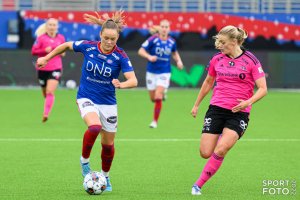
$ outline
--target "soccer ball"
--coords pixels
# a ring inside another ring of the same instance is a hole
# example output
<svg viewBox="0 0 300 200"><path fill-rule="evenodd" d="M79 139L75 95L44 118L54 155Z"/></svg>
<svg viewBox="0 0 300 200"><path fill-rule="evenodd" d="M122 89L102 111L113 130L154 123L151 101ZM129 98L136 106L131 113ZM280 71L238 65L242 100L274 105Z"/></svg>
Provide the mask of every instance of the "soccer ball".
<svg viewBox="0 0 300 200"><path fill-rule="evenodd" d="M77 85L75 81L73 80L68 80L66 83L66 87L69 89L75 89Z"/></svg>
<svg viewBox="0 0 300 200"><path fill-rule="evenodd" d="M95 171L88 173L85 177L83 183L84 190L89 194L92 195L99 195L105 190L107 186L107 182L105 177L102 173Z"/></svg>

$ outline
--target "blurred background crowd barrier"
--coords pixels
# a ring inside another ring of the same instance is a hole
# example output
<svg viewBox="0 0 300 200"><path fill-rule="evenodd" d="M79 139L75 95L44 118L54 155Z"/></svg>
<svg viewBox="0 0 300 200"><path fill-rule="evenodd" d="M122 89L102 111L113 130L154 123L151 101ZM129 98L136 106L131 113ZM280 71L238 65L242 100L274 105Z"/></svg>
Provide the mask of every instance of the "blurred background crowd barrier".
<svg viewBox="0 0 300 200"><path fill-rule="evenodd" d="M100 14L106 12L110 13L121 8L125 9L127 26L122 33L118 42L119 46L125 49L132 61L139 79L139 86L144 87L145 83L144 78L146 61L137 55L137 50L145 39L150 36L148 29L151 25L159 24L160 20L167 19L171 22L171 36L175 38L185 66L185 71L177 71L174 66L172 70L172 86L183 87L198 87L202 82L205 72L205 67L212 56L216 52L212 38L222 27L229 24L238 26L247 30L249 37L246 42L245 47L254 53L260 59L267 74L268 87L277 88L300 88L300 66L300 0L180 0L165 1L159 0L56 0L0 0L0 85L9 86L25 86L38 85L33 64L36 58L31 56L30 50L35 38L34 33L37 27L51 16L60 20L59 32L65 36L67 41L84 40L99 40L99 32L101 27L84 23L82 15L86 13L92 13L97 10ZM82 58L74 53L68 53L64 59L64 74L62 80L62 84L69 79L79 80Z"/></svg>

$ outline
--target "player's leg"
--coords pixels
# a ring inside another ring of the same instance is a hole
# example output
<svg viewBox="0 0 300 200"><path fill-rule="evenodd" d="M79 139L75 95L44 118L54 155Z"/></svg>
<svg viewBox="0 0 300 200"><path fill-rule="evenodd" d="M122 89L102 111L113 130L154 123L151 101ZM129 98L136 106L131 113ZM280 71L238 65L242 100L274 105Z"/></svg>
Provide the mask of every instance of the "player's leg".
<svg viewBox="0 0 300 200"><path fill-rule="evenodd" d="M98 111L93 102L88 99L84 98L82 99L78 99L77 102L79 110L84 121L88 127L88 128L85 132L83 138L82 149L82 153L80 159L81 168L83 177L85 177L85 175L91 171L90 165L89 162L90 154L94 144L102 128L102 125L100 121Z"/></svg>
<svg viewBox="0 0 300 200"><path fill-rule="evenodd" d="M102 123L103 127L102 131L101 132L101 146L102 144L101 157L102 163L101 172L106 178L107 182L107 186L105 191L112 191L112 185L110 179L109 174L112 164L114 158L115 150L114 144L115 134L117 130L117 105L99 105L100 115L100 119Z"/></svg>
<svg viewBox="0 0 300 200"><path fill-rule="evenodd" d="M105 191L112 191L112 185L109 176L110 169L114 158L115 150L114 144L115 132L108 132L104 130L102 130L101 133L101 142L102 148L101 155L102 165L101 172L106 178L107 182L107 186Z"/></svg>
<svg viewBox="0 0 300 200"><path fill-rule="evenodd" d="M46 86L42 87L41 86L42 93L44 98L46 98Z"/></svg>
<svg viewBox="0 0 300 200"><path fill-rule="evenodd" d="M155 74L148 72L146 74L146 86L149 94L150 100L154 103L155 103L155 99L156 83L156 74ZM157 122L154 121L154 120L150 123L149 127L152 128L156 128L157 126Z"/></svg>
<svg viewBox="0 0 300 200"><path fill-rule="evenodd" d="M48 73L44 71L38 70L37 71L37 76L39 83L41 87L42 93L44 98L46 98L46 86L48 77Z"/></svg>
<svg viewBox="0 0 300 200"><path fill-rule="evenodd" d="M196 182L196 185L200 187L201 188L218 170L221 166L223 162L223 160L228 151L232 148L238 139L239 138L238 134L234 131L227 128L224 128L222 135L222 136L219 141L218 141L214 151L210 157L203 170L199 178Z"/></svg>
<svg viewBox="0 0 300 200"><path fill-rule="evenodd" d="M43 116L43 122L47 121L47 120L52 109L54 104L55 98L55 94L54 94L57 87L59 83L59 81L54 79L48 79L47 82L45 93L44 111Z"/></svg>
<svg viewBox="0 0 300 200"><path fill-rule="evenodd" d="M209 108L206 113L202 130L202 132L200 144L200 156L206 159L210 158L209 159L204 167L200 176L192 188L192 195L201 195L201 187L202 187L204 183L208 180L204 173L205 173L207 168L211 166L211 161L214 156L214 151L220 139L219 139L224 127L225 123L224 114L224 110L220 109L219 107L213 106L209 106ZM205 182L202 180L205 179Z"/></svg>
<svg viewBox="0 0 300 200"><path fill-rule="evenodd" d="M157 123L162 109L162 102L164 95L165 90L169 87L170 82L170 78L171 74L169 73L162 73L164 74L160 74L156 75L155 81L156 81L155 97L155 103L154 110L153 121L150 125L150 128L152 124L153 125L152 128L156 128L157 127Z"/></svg>
<svg viewBox="0 0 300 200"><path fill-rule="evenodd" d="M200 145L200 156L206 159L209 158L210 158L213 153L218 141L218 139L220 135L218 134L203 133L201 136ZM202 173L198 179L195 183L192 188L192 195L201 195L201 189L202 185L200 184L202 179L201 178L203 171Z"/></svg>
<svg viewBox="0 0 300 200"><path fill-rule="evenodd" d="M157 126L158 120L161 112L162 106L162 101L164 93L165 88L161 86L157 86L155 92L155 98L154 96L155 101L153 117L153 120L151 124L150 125L151 128L156 128Z"/></svg>

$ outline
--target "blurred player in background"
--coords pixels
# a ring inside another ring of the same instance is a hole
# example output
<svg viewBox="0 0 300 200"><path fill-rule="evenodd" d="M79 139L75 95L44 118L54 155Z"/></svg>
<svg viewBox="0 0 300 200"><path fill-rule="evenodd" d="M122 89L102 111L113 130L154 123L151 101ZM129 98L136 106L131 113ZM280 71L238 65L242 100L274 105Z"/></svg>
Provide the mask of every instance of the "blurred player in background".
<svg viewBox="0 0 300 200"><path fill-rule="evenodd" d="M246 32L243 29L232 26L226 26L214 37L216 49L221 51L212 57L209 63L207 76L203 83L191 112L192 116L196 117L198 110L200 104L204 98L213 87L216 82L208 110L205 116L200 145L200 155L204 158L209 159L204 168L199 178L192 188L192 195L201 195L201 189L206 182L215 174L220 167L225 156L247 129L249 120L249 115L252 105L267 94L267 86L264 72L258 59L250 52L245 50L242 45L247 36ZM255 84L257 87L257 92L253 92Z"/></svg>
<svg viewBox="0 0 300 200"><path fill-rule="evenodd" d="M45 99L44 106L44 110L43 115L42 122L46 122L48 118L55 101L55 97L54 93L59 83L62 72L62 58L63 54L58 55L50 61L48 63L44 68L40 68L36 67L39 83L42 89L42 92ZM49 18L44 24L40 25L36 31L37 38L32 48L32 55L42 57L46 55L54 49L61 44L65 42L65 39L63 35L57 33L58 29L58 20L53 18Z"/></svg>
<svg viewBox="0 0 300 200"><path fill-rule="evenodd" d="M137 80L130 61L126 53L116 45L121 30L124 25L124 20L123 11L118 11L111 17L107 14L94 16L86 14L84 16L85 20L90 23L102 26L100 33L101 41L85 41L67 42L59 46L46 56L38 59L37 64L43 66L54 57L67 50L67 49L82 53L84 57L82 68L82 72L79 89L77 95L77 103L82 117L88 128L85 132L83 139L82 151L82 155L80 159L83 177L91 171L89 160L91 151L97 137L101 132L101 138L102 150L101 154L102 164L102 169L101 173L107 178L107 186L106 191L113 191L109 177L109 173L115 153L114 142L115 134L117 130L117 105L115 92L115 88L131 88L137 86ZM125 82L119 82L118 77L121 70L126 78Z"/></svg>
<svg viewBox="0 0 300 200"><path fill-rule="evenodd" d="M177 50L176 41L169 36L170 28L170 24L168 20L163 20L160 22L160 26L154 26L149 30L153 35L144 42L138 52L140 56L145 58L148 60L146 76L146 83L149 93L151 101L155 103L154 110L153 120L150 125L150 128L157 128L157 124L162 107L162 101L164 97L165 92L168 88L170 83L171 71L171 55L176 62L178 69L183 69L183 64L180 56Z"/></svg>

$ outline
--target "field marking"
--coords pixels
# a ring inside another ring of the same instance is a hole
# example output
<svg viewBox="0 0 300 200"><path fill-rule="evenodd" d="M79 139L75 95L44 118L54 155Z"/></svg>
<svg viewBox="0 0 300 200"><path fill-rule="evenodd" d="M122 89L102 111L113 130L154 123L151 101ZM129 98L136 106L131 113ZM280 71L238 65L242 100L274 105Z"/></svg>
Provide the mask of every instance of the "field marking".
<svg viewBox="0 0 300 200"><path fill-rule="evenodd" d="M0 138L0 142L82 142L82 139L74 138L24 138ZM156 139L147 138L143 139L137 139L133 138L131 139L117 139L114 141L119 142L199 142L200 140L201 139L185 138L168 138L162 139L164 138ZM252 139L241 139L240 142L300 142L300 139L272 139L258 138L254 138Z"/></svg>

